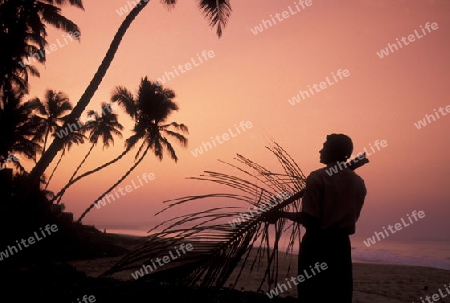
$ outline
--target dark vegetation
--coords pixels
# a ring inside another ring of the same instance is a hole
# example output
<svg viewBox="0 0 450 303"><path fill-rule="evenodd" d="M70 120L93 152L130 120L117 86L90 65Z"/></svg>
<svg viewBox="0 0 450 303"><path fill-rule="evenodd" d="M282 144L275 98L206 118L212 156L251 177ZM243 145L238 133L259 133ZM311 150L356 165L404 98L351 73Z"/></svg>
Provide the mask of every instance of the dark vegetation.
<svg viewBox="0 0 450 303"><path fill-rule="evenodd" d="M2 287L2 297L12 302L75 302L84 295L95 295L98 302L176 302L269 302L265 295L217 287L202 287L163 283L155 280L120 282L109 277L91 278L69 266L66 261L125 255L125 262L130 251L93 227L82 225L81 221L102 197L128 176L144 159L149 153L161 161L166 153L174 161L178 160L172 140L185 148L187 141L188 128L185 124L168 121L169 116L178 109L175 92L143 76L135 96L125 87L117 86L109 103L103 103L99 110L87 108L108 69L123 37L133 21L146 6L148 1L132 9L119 28L97 71L79 101L74 106L69 97L62 92L50 89L43 93L44 98L30 97L29 76L39 76L39 70L34 63L41 64L46 63L45 48L47 41L46 27L50 25L67 33L82 31L77 25L62 14L63 6L70 5L83 10L82 0L0 0L0 240L0 252L4 253L0 262L0 280ZM64 193L80 179L88 177L118 162L134 148L135 163L99 197L86 207L85 212L75 221L71 213L65 212ZM116 158L80 174L86 160L99 145L106 149L118 138L122 138L122 126L119 121L120 114L129 115L135 122L131 136L124 141L124 151ZM220 37L231 13L231 7L228 0L199 0L198 5L202 13ZM78 165L64 187L56 193L48 189L68 153L83 144L89 144L89 151ZM233 256L219 255L223 269L219 282L224 278L243 254L257 228L264 226L260 219L256 224L246 226L247 230L231 230L240 242L234 245L240 249ZM11 246L18 246L20 239L28 239L45 226L56 224L58 231L35 243L11 255ZM83 115L91 121L80 127L75 127ZM162 4L171 9L177 1L163 0ZM114 103L120 105L122 111L118 113L111 109ZM207 264L203 264L200 269L207 270ZM120 264L110 272L120 269Z"/></svg>

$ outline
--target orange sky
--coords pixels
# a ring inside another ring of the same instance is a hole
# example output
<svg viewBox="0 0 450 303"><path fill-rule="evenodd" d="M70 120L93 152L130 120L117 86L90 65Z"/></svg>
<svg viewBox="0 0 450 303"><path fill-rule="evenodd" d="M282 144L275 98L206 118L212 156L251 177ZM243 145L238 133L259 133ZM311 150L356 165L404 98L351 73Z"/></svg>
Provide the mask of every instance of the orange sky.
<svg viewBox="0 0 450 303"><path fill-rule="evenodd" d="M198 10L196 1L179 1L175 9L169 12L157 1L152 1L137 18L128 31L106 76L87 109L98 109L99 102L108 101L113 88L120 84L135 92L141 77L148 76L152 81L173 70L172 66L188 63L204 50L213 52L215 56L163 84L176 92L180 110L169 119L189 126L189 147L185 149L175 145L179 159L177 165L167 157L162 163L150 155L120 186L126 186L146 172L156 174L154 180L101 209L95 209L85 218L85 223L101 226L119 225L153 227L154 222L164 218L153 218L154 213L163 207L161 201L186 195L228 190L184 178L198 175L205 170L230 171L216 159L231 161L236 152L275 169L277 165L264 147L271 136L291 154L306 174L320 166L318 153L328 133L346 133L353 139L356 153L378 140L386 140L388 145L369 157L372 163L357 171L365 180L369 194L357 228L358 235L371 235L384 225L396 223L414 210L424 210L426 217L394 237L441 238L450 228L448 217L450 190L448 185L450 166L447 160L450 149L448 135L450 116L442 118L418 130L413 124L440 107L450 105L448 94L450 51L450 4L446 1L326 1L312 0L312 5L255 35L250 29L295 5L293 0L231 1L233 12L222 38L218 39ZM74 104L78 100L100 63L115 32L123 18L115 11L128 3L123 0L109 0L107 4L85 0L85 12L66 7L62 12L79 25L82 31L81 41L70 43L48 55L46 66L38 66L42 77L31 79L30 96L43 97L45 89L49 88L66 92ZM122 162L71 188L62 201L77 218L88 205L130 167L133 160L132 155ZM56 191L64 184L90 147L86 145L72 148L49 189ZM195 158L190 152L217 135L221 136L242 121L250 121L253 127ZM428 22L439 24L437 29L381 59L376 53L402 37L413 34ZM299 93L337 73L339 69L348 71L349 75L293 106L287 101ZM114 147L104 151L99 145L83 170L94 167L119 154L123 147L123 140L117 139ZM48 41L53 43L62 36L62 32L51 29ZM118 110L121 120L128 131L131 127L130 121ZM224 200L223 205L237 205Z"/></svg>

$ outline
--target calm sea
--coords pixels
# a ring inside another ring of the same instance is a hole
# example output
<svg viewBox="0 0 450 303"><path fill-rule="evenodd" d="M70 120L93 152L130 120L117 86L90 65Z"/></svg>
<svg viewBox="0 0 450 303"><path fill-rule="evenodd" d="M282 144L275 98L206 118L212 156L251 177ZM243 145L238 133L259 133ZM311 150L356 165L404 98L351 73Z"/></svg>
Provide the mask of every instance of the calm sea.
<svg viewBox="0 0 450 303"><path fill-rule="evenodd" d="M352 256L354 262L394 264L431 267L441 269L450 270L450 241L438 241L392 240L388 238L382 240L368 247L364 244L363 240L367 240L367 238L352 236L351 240L352 244ZM98 227L102 231L104 227L108 233L112 233L137 236L147 236L146 230L134 229L110 229L106 226ZM282 243L286 241L281 241L280 247L286 247Z"/></svg>
<svg viewBox="0 0 450 303"><path fill-rule="evenodd" d="M431 267L450 270L450 241L446 240L438 241L414 240L394 240L387 238L367 247L363 241L368 239L356 236L352 238L352 256L355 261L364 262L373 262L393 264L411 265Z"/></svg>

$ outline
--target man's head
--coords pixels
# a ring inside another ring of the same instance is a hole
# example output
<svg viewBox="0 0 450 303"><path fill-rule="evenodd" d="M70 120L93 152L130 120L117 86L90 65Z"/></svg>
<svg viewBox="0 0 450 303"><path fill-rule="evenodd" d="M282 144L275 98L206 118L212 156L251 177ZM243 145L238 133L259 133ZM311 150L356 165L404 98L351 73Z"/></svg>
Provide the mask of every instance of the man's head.
<svg viewBox="0 0 450 303"><path fill-rule="evenodd" d="M323 146L322 150L320 150L320 162L325 164L329 164L337 161L344 162L350 157L353 151L353 144L351 138L343 134L331 134L327 136L327 139Z"/></svg>

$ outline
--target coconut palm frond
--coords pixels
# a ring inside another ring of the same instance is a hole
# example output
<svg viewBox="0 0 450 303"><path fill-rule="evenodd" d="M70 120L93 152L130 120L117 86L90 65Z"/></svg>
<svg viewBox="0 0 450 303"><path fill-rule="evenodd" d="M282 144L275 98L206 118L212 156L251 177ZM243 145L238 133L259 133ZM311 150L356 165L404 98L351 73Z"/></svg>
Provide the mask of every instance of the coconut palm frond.
<svg viewBox="0 0 450 303"><path fill-rule="evenodd" d="M147 280L179 282L186 285L221 286L228 280L232 272L241 264L235 284L246 263L251 262L253 268L263 258L267 258L268 268L261 279L261 287L265 281L270 283L276 280L278 253L278 242L287 222L283 219L270 226L264 219L264 214L280 206L280 202L300 189L304 188L305 178L295 163L285 163L294 160L276 143L268 148L279 160L285 170L284 174L273 173L247 158L238 154L236 159L240 165L222 162L240 171L246 178L209 171L199 177L190 178L226 185L239 190L244 194L210 194L184 197L172 200L163 201L169 205L158 214L185 203L215 198L239 200L259 210L258 214L239 207L215 207L199 212L184 215L167 220L148 232L153 233L157 229L162 230L141 240L137 247L103 275L107 277L119 272L142 268L164 255L168 255L181 245L192 244L193 250L174 259L169 263L151 271L147 270L142 278ZM285 210L298 210L299 202L283 206ZM253 246L259 247L256 256L249 256ZM293 232L298 235L300 230L298 224L287 228L294 228ZM271 230L275 232L275 239L271 240L273 236ZM290 202L298 202L298 197ZM274 249L269 248L273 245Z"/></svg>
<svg viewBox="0 0 450 303"><path fill-rule="evenodd" d="M199 0L199 6L206 19L210 22L210 26L213 27L217 26L216 31L219 38L222 36L223 29L226 25L228 21L231 14L232 9L229 0Z"/></svg>
<svg viewBox="0 0 450 303"><path fill-rule="evenodd" d="M167 205L158 215L182 204L214 199L227 199L238 200L252 206L254 210L237 207L214 207L198 212L183 215L166 220L149 231L150 235L141 239L133 250L101 276L110 277L119 272L132 271L137 279L136 272L141 271L140 279L149 281L179 283L183 285L204 287L215 286L221 287L229 280L232 273L237 273L231 285L236 286L247 264L251 264L250 272L263 264L263 270L257 278L261 280L258 292L266 282L269 288L278 282L278 266L279 244L282 234L290 234L287 246L287 252L292 252L295 246L299 244L301 235L300 224L283 219L279 219L276 224L270 225L265 219L269 213L275 210L292 211L297 212L301 210L300 200L304 192L306 177L290 155L275 141L267 148L276 158L283 169L283 173L275 173L239 154L235 159L240 164L223 163L239 171L244 177L208 171L199 177L193 177L189 179L212 182L230 187L234 190L238 190L243 194L209 194L185 197L164 201ZM171 258L170 262L159 267L148 268L157 258L172 255L177 251L176 258ZM192 250L183 254L178 254L179 249L192 245ZM355 169L369 161L365 159L349 167ZM252 278L257 277L252 272Z"/></svg>

